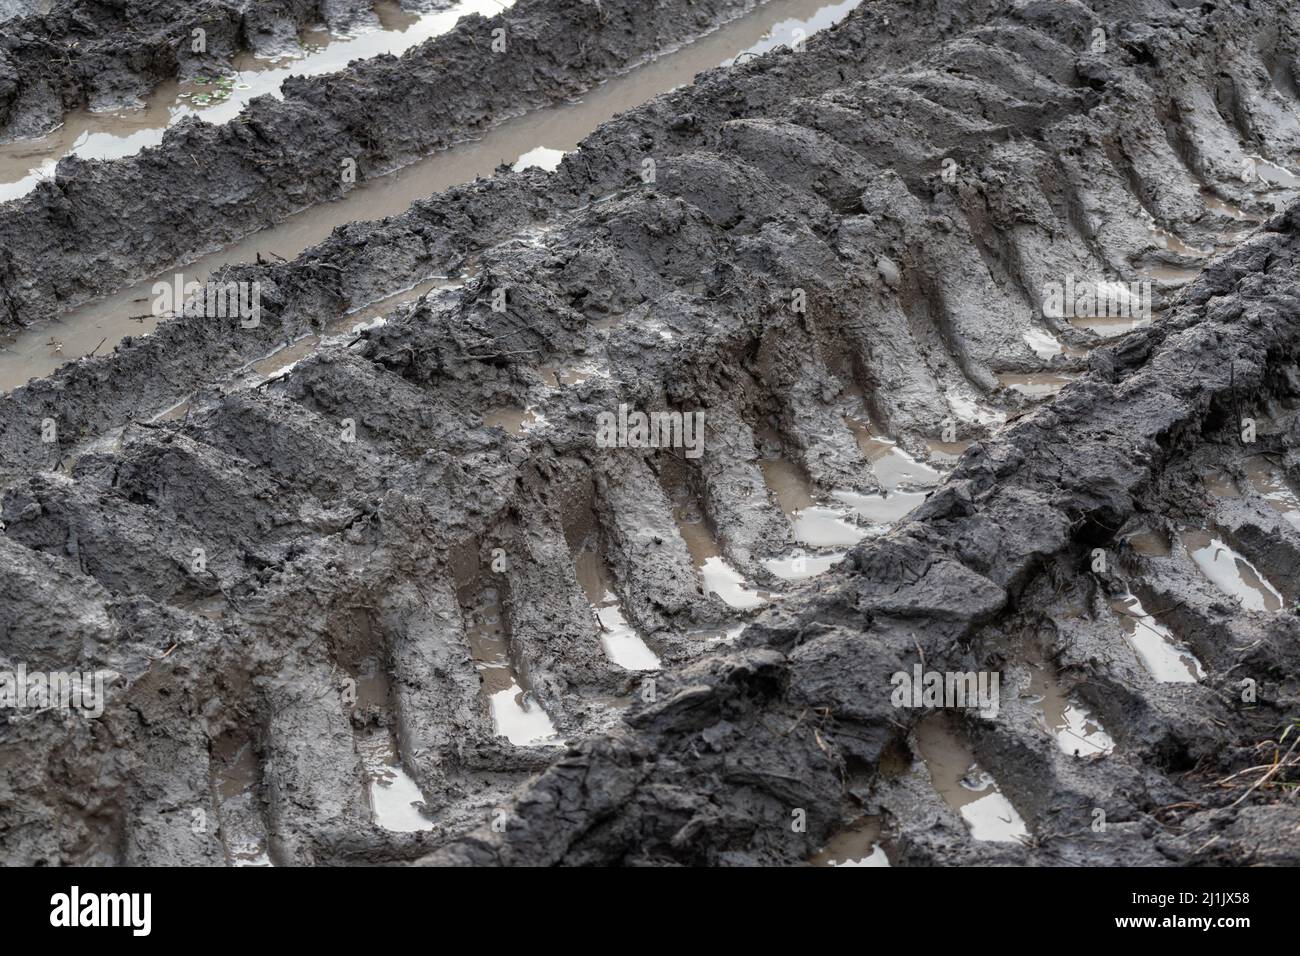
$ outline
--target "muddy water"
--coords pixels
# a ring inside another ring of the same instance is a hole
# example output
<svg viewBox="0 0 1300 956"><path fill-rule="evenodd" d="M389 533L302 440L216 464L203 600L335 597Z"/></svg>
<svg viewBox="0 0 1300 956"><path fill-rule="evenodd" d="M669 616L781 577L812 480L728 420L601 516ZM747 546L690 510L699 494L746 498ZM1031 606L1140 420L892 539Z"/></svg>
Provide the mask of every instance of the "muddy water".
<svg viewBox="0 0 1300 956"><path fill-rule="evenodd" d="M391 717L391 692L387 675L377 661L363 661L363 671L356 677L357 687L356 707L364 712L377 712L388 716L383 726L372 725L356 731L355 740L367 778L366 794L373 820L379 827L396 832L412 832L432 829L434 823L418 809L425 799L417 784L404 769Z"/></svg>
<svg viewBox="0 0 1300 956"><path fill-rule="evenodd" d="M882 824L879 817L865 817L854 826L834 835L821 850L808 861L810 865L841 867L889 867L890 863L887 854L881 844Z"/></svg>
<svg viewBox="0 0 1300 956"><path fill-rule="evenodd" d="M1251 562L1231 548L1219 538L1205 531L1186 531L1181 534L1181 540L1189 555L1208 579L1227 595L1238 598L1244 609L1262 611L1279 611L1286 605L1281 595Z"/></svg>
<svg viewBox="0 0 1300 956"><path fill-rule="evenodd" d="M1085 351L1063 343L1053 334L1045 330L1036 328L1023 333L1022 338L1039 359L1049 361L1059 355L1077 357L1085 355Z"/></svg>
<svg viewBox="0 0 1300 956"><path fill-rule="evenodd" d="M1281 469L1263 456L1253 456L1244 462L1244 468L1251 487L1260 495L1296 529L1300 531L1300 499L1292 489Z"/></svg>
<svg viewBox="0 0 1300 956"><path fill-rule="evenodd" d="M975 397L969 387L950 386L945 393L945 397L953 414L958 421L985 426L1001 425L1006 419L1005 413L985 406Z"/></svg>
<svg viewBox="0 0 1300 956"><path fill-rule="evenodd" d="M1258 178L1274 186L1289 190L1300 189L1300 177L1285 167L1254 154L1247 158L1253 163L1254 171Z"/></svg>
<svg viewBox="0 0 1300 956"><path fill-rule="evenodd" d="M483 418L483 426L501 428L513 437L521 437L527 431L545 424L546 419L532 407L524 408L513 406L503 406L485 412Z"/></svg>
<svg viewBox="0 0 1300 956"><path fill-rule="evenodd" d="M1044 398L1054 396L1066 385L1073 381L1077 376L1060 373L1032 373L1028 374L1010 373L996 375L1002 386L1019 392L1031 398Z"/></svg>
<svg viewBox="0 0 1300 956"><path fill-rule="evenodd" d="M1147 222L1148 230L1152 237L1153 244L1160 248L1178 255L1195 259L1204 258L1212 253L1213 249L1202 249L1192 246L1179 237L1155 223L1154 219Z"/></svg>
<svg viewBox="0 0 1300 956"><path fill-rule="evenodd" d="M213 788L220 828L220 836L230 864L234 866L272 866L268 849L269 841L258 795L260 772L251 741L244 737L224 736L213 743L211 759Z"/></svg>
<svg viewBox="0 0 1300 956"><path fill-rule="evenodd" d="M843 417L875 477L885 491L881 494L865 494L837 489L831 491L829 496L843 506L836 508L823 505L809 479L797 465L777 455L758 462L769 490L793 526L795 541L804 548L763 563L776 577L796 582L821 573L843 558L844 550L869 535L884 533L923 502L928 492L917 489L933 488L941 478L940 472L908 455L895 442L877 431L868 419L864 410L857 409ZM840 549L828 555L825 549Z"/></svg>
<svg viewBox="0 0 1300 956"><path fill-rule="evenodd" d="M701 577L705 593L717 594L728 606L740 610L748 610L767 604L774 596L770 592L752 589L743 575L728 562L722 554L715 531L702 508L683 492L675 496L673 510L674 520L691 556L692 562Z"/></svg>
<svg viewBox="0 0 1300 956"><path fill-rule="evenodd" d="M595 551L587 550L579 553L574 560L577 577L595 613L600 630L600 641L609 660L620 667L633 671L658 670L661 666L660 660L627 620L614 587L611 575L603 557Z"/></svg>
<svg viewBox="0 0 1300 956"><path fill-rule="evenodd" d="M1140 267L1136 271L1137 277L1168 286L1179 286L1184 285L1196 278L1199 274L1199 270L1186 268L1160 263L1151 263Z"/></svg>
<svg viewBox="0 0 1300 956"><path fill-rule="evenodd" d="M322 27L308 31L301 38L301 50L297 54L264 60L245 53L234 60L235 74L225 77L208 76L192 81L162 83L140 108L99 111L80 109L67 114L59 128L44 136L0 146L0 203L30 192L41 178L52 176L58 160L73 154L85 159L108 160L130 156L162 142L165 130L192 115L218 125L234 119L252 98L266 94L280 99L280 86L289 76L314 76L343 70L350 61L390 53L397 56L428 39L446 33L468 12L490 16L513 4L513 0L463 0L447 11L420 15L404 12L394 0L375 0L380 29L349 36L334 36Z"/></svg>
<svg viewBox="0 0 1300 956"><path fill-rule="evenodd" d="M495 733L518 745L558 744L555 728L549 717L524 686L510 659L508 634L502 611L500 591L488 584L480 584L476 593L466 603L467 635L472 657L482 682L482 692L488 703Z"/></svg>
<svg viewBox="0 0 1300 956"><path fill-rule="evenodd" d="M916 742L935 789L968 826L973 839L996 842L1019 842L1029 838L1029 832L1018 812L1000 791L995 780L978 766L969 747L942 715L935 714L923 719L916 731Z"/></svg>
<svg viewBox="0 0 1300 956"><path fill-rule="evenodd" d="M1237 498L1241 496L1234 480L1225 471L1211 471L1202 476L1203 482L1209 492L1217 497L1228 498Z"/></svg>
<svg viewBox="0 0 1300 956"><path fill-rule="evenodd" d="M824 573L845 557L847 552L817 553L796 549L788 555L765 560L762 564L776 577L784 581L796 582L806 580Z"/></svg>
<svg viewBox="0 0 1300 956"><path fill-rule="evenodd" d="M845 420L853 433L860 449L868 461L874 474L886 491L907 490L933 487L941 478L940 473L928 465L915 460L900 448L896 442L881 433L863 415L846 416Z"/></svg>
<svg viewBox="0 0 1300 956"><path fill-rule="evenodd" d="M1074 317L1069 320L1071 325L1082 330L1089 331L1106 338L1115 337L1125 334L1137 328L1150 324L1151 319L1142 317Z"/></svg>
<svg viewBox="0 0 1300 956"><path fill-rule="evenodd" d="M888 528L907 515L925 500L926 492L917 490L934 487L941 478L940 473L928 465L917 461L905 452L892 440L882 434L862 415L850 415L845 419L873 473L884 489L884 494L862 494L840 490L832 491L832 497L848 506L857 516L873 526Z"/></svg>
<svg viewBox="0 0 1300 956"><path fill-rule="evenodd" d="M1172 553L1170 543L1164 534L1149 530L1143 530L1130 535L1125 539L1135 553L1143 556L1154 557L1168 557Z"/></svg>
<svg viewBox="0 0 1300 956"><path fill-rule="evenodd" d="M850 522L844 512L817 504L811 484L799 468L784 458L775 457L759 460L760 468L769 489L793 526L795 541L814 548L827 548L848 547L858 542L867 532Z"/></svg>
<svg viewBox="0 0 1300 956"><path fill-rule="evenodd" d="M1137 656L1154 679L1161 682L1197 682L1205 676L1201 663L1188 648L1179 641L1168 628L1147 612L1136 596L1128 594L1111 600L1110 605L1116 613Z"/></svg>
<svg viewBox="0 0 1300 956"><path fill-rule="evenodd" d="M0 390L7 391L35 377L46 376L65 363L95 351L110 351L124 336L149 334L157 325L156 317L134 318L149 313L154 281L172 281L175 273L182 272L186 281L202 282L223 265L254 261L258 255L293 259L305 249L324 240L338 225L399 214L421 199L481 176L490 175L501 162L512 162L541 148L568 153L602 122L657 95L691 81L694 76L764 42L764 36L782 21L811 20L828 5L820 0L771 0L751 13L686 46L602 84L575 103L540 109L498 125L476 140L442 151L387 175L361 183L340 200L308 208L277 225L251 235L179 269L173 269L68 312L41 326L0 339ZM58 351L48 343L52 340L62 345Z"/></svg>
<svg viewBox="0 0 1300 956"><path fill-rule="evenodd" d="M1260 217L1246 211L1241 207L1216 195L1208 189L1203 188L1201 194L1202 200L1207 209L1221 213L1236 221L1249 224L1258 224L1264 220Z"/></svg>
<svg viewBox="0 0 1300 956"><path fill-rule="evenodd" d="M1028 693L1039 708L1039 718L1043 726L1053 737L1062 753L1078 757L1088 757L1110 753L1114 748L1114 742L1097 721L1081 704L1069 697L1059 683L1053 668L1048 664L1039 662L1031 665L1031 678Z"/></svg>
<svg viewBox="0 0 1300 956"><path fill-rule="evenodd" d="M970 440L964 440L949 442L932 439L926 439L926 446L929 457L944 468L951 468L974 442Z"/></svg>
<svg viewBox="0 0 1300 956"><path fill-rule="evenodd" d="M598 376L608 377L609 373L608 369L600 366L591 360L571 366L540 365L537 370L543 382L549 386L558 388L577 385Z"/></svg>
<svg viewBox="0 0 1300 956"><path fill-rule="evenodd" d="M819 6L810 13L804 13L809 5L803 5L797 10L792 9L788 18L779 21L769 27L760 39L747 47L736 56L727 58L721 65L730 65L743 56L763 54L783 45L797 50L801 42L813 34L842 21L862 0L841 0L841 2Z"/></svg>

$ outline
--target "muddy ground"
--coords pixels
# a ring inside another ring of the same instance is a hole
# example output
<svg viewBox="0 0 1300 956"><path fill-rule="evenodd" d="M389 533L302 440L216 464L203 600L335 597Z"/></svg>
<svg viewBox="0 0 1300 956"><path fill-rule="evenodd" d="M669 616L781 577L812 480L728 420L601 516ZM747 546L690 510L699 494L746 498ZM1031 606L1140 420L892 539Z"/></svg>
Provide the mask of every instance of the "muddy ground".
<svg viewBox="0 0 1300 956"><path fill-rule="evenodd" d="M272 56L293 46L302 28L323 22L340 31L357 28L373 17L368 7L353 0L133 0L120 3L88 3L77 0L14 2L0 42L0 138L7 140L38 135L58 125L66 112L81 107L105 109L138 103L162 80L224 71L240 51Z"/></svg>
<svg viewBox="0 0 1300 956"><path fill-rule="evenodd" d="M592 3L563 0L522 0L494 17L466 16L451 33L432 39L401 56L360 61L341 73L292 79L283 85L283 99L256 97L234 122L216 125L189 118L168 131L161 145L116 161L63 159L53 176L28 195L0 206L0 326L32 324L51 314L193 258L317 203L335 199L368 179L468 137L525 110L565 100L752 7L754 0L680 0L650 4L625 0Z"/></svg>
<svg viewBox="0 0 1300 956"><path fill-rule="evenodd" d="M258 283L267 305L258 329L192 314L3 397L0 652L9 667L114 671L104 715L16 712L0 730L0 851L10 863L790 864L814 860L827 844L901 864L1297 863L1294 764L1269 772L1298 707L1300 479L1297 268L1300 210L1284 167L1297 155L1296 4L940 3L872 3L806 43L711 72L602 126L552 172L510 170L422 201L402 216L348 227L292 262L242 266L225 277ZM1000 673L997 716L894 707L891 674L922 669ZM704 454L598 445L596 422L621 405L705 415ZM1065 277L1153 284L1153 322L1053 318L1043 290ZM418 292L354 331L346 311L414 286ZM745 583L726 599L703 585L712 559Z"/></svg>

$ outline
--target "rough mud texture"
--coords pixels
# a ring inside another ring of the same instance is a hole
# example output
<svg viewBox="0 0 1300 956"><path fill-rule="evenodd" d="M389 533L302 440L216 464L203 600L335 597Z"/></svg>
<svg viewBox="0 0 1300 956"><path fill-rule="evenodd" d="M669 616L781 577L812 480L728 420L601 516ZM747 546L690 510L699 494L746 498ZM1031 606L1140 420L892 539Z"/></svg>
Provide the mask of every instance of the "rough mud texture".
<svg viewBox="0 0 1300 956"><path fill-rule="evenodd" d="M259 96L234 121L216 126L191 117L168 131L161 145L120 161L81 160L75 155L61 161L53 178L22 198L0 206L0 324L30 324L243 236L315 203L335 199L360 182L479 133L504 118L577 95L604 80L746 11L755 0L678 0L650 4L635 0L523 0L494 17L466 16L451 33L429 40L399 57L383 56L357 62L338 74L291 79L282 85L283 99ZM505 30L505 49L495 53L492 46L496 30ZM343 176L344 160L353 161L354 180Z"/></svg>
<svg viewBox="0 0 1300 956"><path fill-rule="evenodd" d="M231 69L234 56L242 51L271 56L296 48L301 29L322 23L344 30L360 22L357 12L344 17L330 8L342 6L334 0L127 0L111 4L92 0L62 0L43 4L32 1L12 3L11 19L0 30L0 142L40 135L58 126L66 112L79 108L104 109L141 103L160 82ZM195 51L195 30L204 30L202 49ZM5 19L5 5L0 3L0 20Z"/></svg>
<svg viewBox="0 0 1300 956"><path fill-rule="evenodd" d="M735 864L802 862L863 814L882 818L893 863L1296 863L1300 809L1251 775L1298 709L1300 530L1252 488L1248 463L1260 457L1300 485L1299 205L1268 215L1288 194L1240 176L1243 155L1283 162L1296 150L1292 4L940 4L874 4L808 44L709 74L602 127L554 173L505 173L422 202L401 218L349 227L292 263L231 271L268 289L262 329L189 316L6 399L0 633L5 664L117 671L103 717L21 713L0 729L0 853L9 862L237 863L246 830L274 863ZM789 554L793 535L761 473L774 452L794 463L815 490L875 493L883 484L845 421L864 401L874 425L923 458L951 420L973 446L920 508L799 589L775 580L768 560ZM934 788L916 736L924 711L892 707L890 675L920 662L927 670L996 670L1005 675L998 717L963 716L953 728L1026 823L1026 842L979 842ZM1182 289L1158 289L1156 322L1112 342L1041 311L1044 283L1067 275L1132 280L1155 268L1201 268L1147 223L1218 254ZM451 272L459 280L392 311L385 324L340 337L265 381L223 375L277 343L328 326L345 308ZM619 406L705 412L704 457L595 446L596 416ZM428 829L401 834L374 822L358 740L389 727L428 812ZM785 592L770 608L737 613L701 588L672 512L685 499L709 518L721 553L752 582ZM574 566L593 549L604 563L627 620L663 664L660 672L627 672L610 661ZM1202 680L1160 684L1142 667L1110 603L1131 591L1199 658ZM1098 758L1067 754L1038 719L1030 685L1036 661L1104 725L1116 749ZM1285 606L1252 611L1221 592L1195 563L1184 532L1208 528L1269 578ZM568 744L499 737L479 679L506 669ZM1057 398L1039 405L998 384L1000 374L1077 373ZM389 680L384 698L359 708L348 684L377 667ZM245 802L231 796L230 752L252 760ZM1024 335L1053 335L1073 352L1042 359ZM1213 495L1203 476L1222 472L1238 493ZM500 660L485 651L488 625L504 636ZM58 441L40 442L42 418L58 422ZM1241 443L1243 417L1259 423L1254 443ZM1226 202L1265 223L1229 218ZM195 830L196 809L222 824ZM183 411L147 419L189 395Z"/></svg>

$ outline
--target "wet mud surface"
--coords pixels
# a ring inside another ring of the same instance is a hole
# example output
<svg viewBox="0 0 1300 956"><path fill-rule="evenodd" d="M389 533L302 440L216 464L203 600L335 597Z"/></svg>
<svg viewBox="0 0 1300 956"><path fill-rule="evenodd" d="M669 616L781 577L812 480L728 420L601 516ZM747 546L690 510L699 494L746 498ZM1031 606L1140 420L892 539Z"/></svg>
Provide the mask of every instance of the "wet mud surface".
<svg viewBox="0 0 1300 956"><path fill-rule="evenodd" d="M742 59L606 122L553 168L510 169L427 198L399 216L347 226L292 260L227 270L264 290L260 326L189 314L1 398L0 654L6 666L114 671L103 716L19 712L0 727L0 853L14 863L837 865L1296 864L1295 763L1273 767L1300 709L1300 368L1300 204L1284 173L1300 148L1293 37L1300 7L1111 3L940 3L869 3L800 45ZM890 675L914 669L999 674L996 707L945 711L894 705ZM608 447L597 440L599 416L627 408L704 414L702 448ZM1150 281L1150 314L1122 323L1092 302L1068 316L1047 306L1048 288L1068 275L1099 288Z"/></svg>
<svg viewBox="0 0 1300 956"><path fill-rule="evenodd" d="M374 15L366 6L346 0L128 0L122 3L99 3L82 0L16 0L0 7L5 29L0 33L0 141L37 136L59 126L67 112L80 108L100 110L141 103L159 83L225 71L240 53L275 55L293 48L304 28L323 24L342 32L368 26Z"/></svg>
<svg viewBox="0 0 1300 956"><path fill-rule="evenodd" d="M575 3L559 0L523 0L489 18L472 12L448 32L395 57L380 56L358 62L338 73L288 79L281 86L281 98L257 97L236 118L217 126L192 117L169 129L161 144L128 158L101 162L70 156L30 194L0 206L0 245L7 253L0 272L0 323L25 325L206 252L314 204L338 198L362 182L476 134L523 110L563 101L750 8L753 0Z"/></svg>

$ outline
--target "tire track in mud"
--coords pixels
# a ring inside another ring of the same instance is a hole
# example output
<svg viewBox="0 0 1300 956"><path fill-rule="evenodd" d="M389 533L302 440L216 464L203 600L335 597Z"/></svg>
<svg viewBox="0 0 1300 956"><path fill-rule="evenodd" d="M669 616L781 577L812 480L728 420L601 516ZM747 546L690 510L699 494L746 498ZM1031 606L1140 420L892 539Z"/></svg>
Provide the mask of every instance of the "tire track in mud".
<svg viewBox="0 0 1300 956"><path fill-rule="evenodd" d="M1241 408L1263 421L1264 451L1288 470L1213 511L1213 531L1282 592L1292 525L1284 512L1295 428L1277 400L1294 398L1296 213L1288 211L1211 265L1156 322L1090 354L1085 376L1038 410L995 388L996 375L1042 369L1020 332L1038 327L1034 296L1052 276L1143 260L1153 240L1134 208L1129 177L1077 169L1104 156L1105 130L1080 130L1069 87L1027 108L992 82L923 67L854 87L833 63L803 102L754 80L852 45L868 29L854 18L808 48L720 74L604 129L612 159L582 148L594 202L554 212L544 228L478 252L465 285L422 298L347 345L327 346L264 386L198 396L182 421L128 430L118 450L82 455L71 478L44 473L16 483L4 499L4 559L17 583L0 607L19 659L93 661L127 678L100 722L10 724L0 757L44 768L35 779L4 778L24 799L5 851L17 860L60 857L50 832L119 860L152 846L175 857L220 861L232 851L214 836L164 826L203 807L209 742L234 729L255 737L271 858L279 863L414 859L436 862L790 862L807 859L857 814L884 817L891 861L1186 861L1214 835L1222 859L1283 858L1284 808L1223 809L1237 794L1183 779L1185 770L1234 769L1295 703L1293 618L1229 605L1191 555L1169 545L1169 566L1127 547L1130 525L1206 520L1205 459L1235 475ZM1008 698L1001 720L961 720L944 752L971 753L1035 844L972 842L950 795L964 768L914 763L913 717L890 705L889 674L925 667L1005 671L1017 687L1035 662L1116 741L1114 756L1080 766L1039 719L1038 693ZM719 554L756 586L823 502L902 489L899 457L878 468L882 430L916 457L978 437L953 474L892 534L857 545L829 576L742 615L705 589L673 511L683 503L709 517ZM395 748L425 799L429 830L394 834L372 825L355 724L341 678L359 651L379 660L393 680L378 726L397 725ZM562 753L501 739L480 696L468 616L484 608L482 578L494 582L509 664L563 738L585 738ZM942 154L973 135L969 120L907 93L934 84L981 105L964 115L1049 117L1038 139L1093 142L1091 159L1016 143L998 165L999 136L988 135L988 173L941 188ZM595 446L593 418L623 404L706 414L706 453L698 459ZM1205 683L1155 684L1105 602L1134 592L1204 664ZM619 669L601 646L602 619L579 578L593 523L623 617L663 663L657 675ZM1012 51L1060 76L1081 67L1040 56L1062 25L1051 20L959 38L931 55L1000 78ZM892 96L937 118L909 152L861 116ZM702 121L709 99L739 85L770 113ZM618 145L637 121L656 134L657 182L637 184L642 152ZM1198 188L1177 156L1139 180L1191 198ZM1259 710L1233 708L1228 691L1241 668L1259 674ZM676 117L688 102L705 130L672 138L646 116ZM768 493L762 462L783 459L796 502ZM1024 415L990 438L991 415L946 431L984 404ZM108 760L174 769L127 784L101 767ZM1164 75L1196 77L1178 43L1147 41L1184 67ZM1249 36L1254 25L1224 12L1216 27ZM1204 215L1199 199L1169 224L1192 228ZM1111 571L1086 572L1094 547L1111 553ZM128 754L95 737L100 726L131 742ZM1097 806L1113 821L1098 837L1088 827ZM1112 65L1113 81L1133 96L1137 81ZM992 330L975 313L993 307L1006 327ZM1204 809L1167 814L1190 793ZM1088 18L1062 32L1088 37ZM1213 125L1185 135L1213 142ZM491 408L510 429L483 424Z"/></svg>
<svg viewBox="0 0 1300 956"><path fill-rule="evenodd" d="M143 148L160 145L166 130L192 115L214 124L234 119L250 100L261 95L278 96L281 83L289 77L334 73L346 67L349 62L382 54L397 55L427 39L450 30L463 13L472 11L491 15L509 4L495 0L465 0L445 9L420 15L405 12L396 0L373 0L373 20L359 25L342 33L331 32L323 21L263 56L247 53L236 55L230 65L233 73L160 83L135 108L71 110L60 125L49 133L0 144L0 201L9 201L27 194L41 181L52 177L60 159L74 154L84 160L112 160L138 154Z"/></svg>
<svg viewBox="0 0 1300 956"><path fill-rule="evenodd" d="M355 64L339 74L291 79L282 84L282 99L257 98L234 121L216 126L193 120L169 130L160 146L123 160L98 163L69 158L49 182L29 196L0 206L0 247L7 251L0 274L5 324L26 325L202 254L307 207L341 197L355 184L412 162L529 109L560 102L751 9L754 0L722 0L646 4L623 1L598 4L525 0L489 18L471 14L449 33L429 40L397 58L381 57Z"/></svg>
<svg viewBox="0 0 1300 956"><path fill-rule="evenodd" d="M1215 791L1215 758L1263 739L1294 712L1297 622L1292 614L1235 604L1185 553L1164 546L1162 558L1142 556L1129 542L1153 523L1229 525L1221 510L1207 512L1201 478L1213 461L1242 461L1236 413L1271 424L1265 455L1276 456L1295 442L1297 210L1291 210L1244 248L1216 262L1159 325L1097 353L1092 376L972 451L936 494L887 539L855 548L845 566L759 617L731 648L661 677L655 702L633 701L624 729L580 743L518 796L502 833L485 827L429 858L436 863L789 862L808 857L856 814L888 819L886 846L893 862L1160 863L1292 859L1295 812L1282 803L1224 812L1242 790ZM920 714L892 707L889 674L909 670L917 660L930 670L1001 670L1015 686L998 719L963 718L958 726L910 732ZM1105 596L1126 594L1137 580L1159 598L1159 609L1205 663L1208 677L1199 684L1157 683L1130 650ZM1114 740L1108 758L1066 751L1043 726L1027 666L1046 657ZM1236 545L1286 592L1296 584L1290 552L1300 541L1284 514L1257 496ZM991 785L1004 801L1001 810L962 821L956 809L988 796ZM1249 673L1258 682L1262 707L1240 707L1239 680ZM1116 562L1102 574L1089 573L1098 546ZM1012 818L1027 847L996 825ZM960 783L978 760L985 782ZM791 813L806 813L807 831L791 830ZM969 793L947 806L939 794ZM1109 823L1095 830L1098 808Z"/></svg>
<svg viewBox="0 0 1300 956"><path fill-rule="evenodd" d="M228 263L295 259L307 248L328 238L333 230L361 218L372 220L404 213L418 200L491 173L505 160L518 156L517 168L541 153L550 156L572 149L602 122L624 110L639 105L655 92L669 89L749 46L763 46L763 36L772 29L789 36L801 23L811 27L839 9L819 7L820 0L771 0L753 11L684 46L602 84L577 102L548 107L505 121L479 138L427 157L386 176L360 183L341 200L313 207L191 263L184 267L184 280L202 283ZM140 302L157 302L155 283L175 284L175 271L154 277L60 315L55 320L0 339L0 389L6 390L50 373L83 355L109 353L124 336L147 336L165 316L156 316ZM785 19L785 14L809 14L807 20ZM410 282L401 282L393 291L404 289Z"/></svg>
<svg viewBox="0 0 1300 956"><path fill-rule="evenodd" d="M167 323L158 334L134 341L123 352L66 368L51 383L38 383L4 406L6 461L41 461L49 449L38 444L38 423L48 417L58 421L64 435L92 438L120 424L128 416L160 410L178 399L175 385L198 387L213 367L255 359L281 343L313 332L321 314L339 314L356 301L372 301L405 288L431 274L457 272L476 248L564 208L580 197L607 193L635 177L638 161L620 140L662 125L665 120L647 107L583 144L583 166L562 166L559 176L451 190L430 209L419 206L397 221L358 226L286 268L232 272L229 277L262 285L271 300L287 289L285 306L271 305L261 329L251 332L208 319L195 323ZM908 324L930 322L922 316L939 290L924 287L902 290L907 309L892 310L886 327L866 330L858 340L900 338L896 322L908 311ZM871 370L890 395L938 385L890 372L890 359L883 357ZM812 73L811 96L828 80L836 83L841 55L833 49L822 51L815 37L807 56L820 56L824 65ZM943 387L959 419L993 421L973 404L961 375L957 383ZM774 102L785 77L766 78L760 70L747 84L747 96L763 105ZM1041 285L1045 268L1065 273L1072 261L1057 256L1026 264L1024 281ZM1048 237L1022 224L1014 228L1033 238L1002 254L1045 259L1033 245ZM1193 222L1204 208L1188 183L1176 180L1161 187L1188 196ZM1157 236L1145 229L1127 237L1148 256L1160 254ZM1025 358L1010 367L1037 372L1044 363L1021 343L1011 343ZM1097 339L1059 321L1052 333L1076 344ZM972 263L977 275L954 278L985 283L990 302L1001 301L980 264ZM913 352L892 357L899 366L923 367ZM468 235L447 232L448 225L463 224L468 216L475 230ZM706 125L701 131L685 131L685 149L705 138ZM890 54L875 48L868 67L890 60ZM1221 188L1246 201L1236 178ZM975 370L976 383L988 387L994 381L987 371ZM978 208L971 214L975 226L993 225ZM357 256L358 228L364 230L367 255ZM706 104L681 103L684 116ZM1081 368L1077 354L1060 365ZM437 229L438 245L430 246L429 228ZM926 410L938 420L944 417L938 405ZM1156 181L1169 178L1166 170L1156 168ZM1110 201L1123 205L1128 198L1122 193ZM1069 245L1050 238L1045 247ZM958 138L969 130L959 128L948 135ZM924 110L945 116L933 103ZM1122 243L1118 253L1138 253ZM890 409L880 409L887 428ZM908 109L925 105L909 98ZM904 208L898 214L911 216L916 210ZM684 147L673 143L669 156Z"/></svg>
<svg viewBox="0 0 1300 956"><path fill-rule="evenodd" d="M145 99L160 82L226 70L242 51L275 56L294 45L301 30L323 22L339 33L374 20L367 4L320 0L289 0L253 3L216 0L138 0L120 5L66 1L31 3L0 30L0 140L39 136L58 126L68 112L79 108L108 109Z"/></svg>

